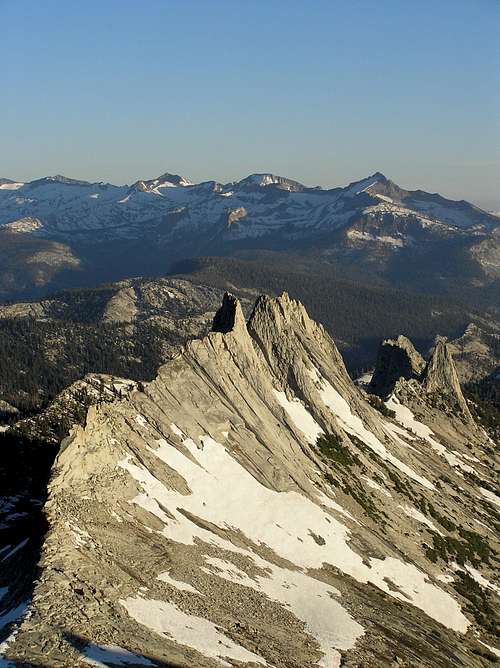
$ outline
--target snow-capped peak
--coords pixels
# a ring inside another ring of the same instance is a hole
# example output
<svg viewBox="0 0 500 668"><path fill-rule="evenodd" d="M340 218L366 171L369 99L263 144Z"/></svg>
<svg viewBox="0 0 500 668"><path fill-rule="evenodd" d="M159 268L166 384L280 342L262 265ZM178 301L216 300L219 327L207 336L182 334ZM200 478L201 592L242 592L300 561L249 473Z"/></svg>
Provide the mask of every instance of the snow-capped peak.
<svg viewBox="0 0 500 668"><path fill-rule="evenodd" d="M157 189L183 187L195 185L190 180L183 176L166 172L155 179L145 180L140 180L133 184L132 189L139 190L146 192L157 191Z"/></svg>
<svg viewBox="0 0 500 668"><path fill-rule="evenodd" d="M279 177L272 174L265 174L267 173L257 174L248 175L248 177L242 181L249 181L257 185L261 186L265 186L274 184L279 183L280 178L283 179L283 177Z"/></svg>
<svg viewBox="0 0 500 668"><path fill-rule="evenodd" d="M0 178L0 189L5 190L16 190L23 186L25 184L22 182L17 182L10 179L2 178Z"/></svg>
<svg viewBox="0 0 500 668"><path fill-rule="evenodd" d="M387 183L388 179L380 172L375 172L374 174L365 178L361 180L350 183L348 187L348 191L352 194L359 194L363 192L369 191L369 189L377 184L382 183Z"/></svg>
<svg viewBox="0 0 500 668"><path fill-rule="evenodd" d="M59 174L58 175L50 176L43 177L30 182L29 183L30 188L34 188L40 186L55 184L67 185L72 186L89 186L96 185L87 181L70 178Z"/></svg>
<svg viewBox="0 0 500 668"><path fill-rule="evenodd" d="M153 181L156 187L167 187L190 186L195 185L190 180L183 176L170 173L167 172L162 175Z"/></svg>
<svg viewBox="0 0 500 668"><path fill-rule="evenodd" d="M269 173L254 173L238 182L238 186L241 188L256 187L265 187L273 185L285 190L296 191L305 189L303 185L297 181L292 180L285 177L279 176Z"/></svg>

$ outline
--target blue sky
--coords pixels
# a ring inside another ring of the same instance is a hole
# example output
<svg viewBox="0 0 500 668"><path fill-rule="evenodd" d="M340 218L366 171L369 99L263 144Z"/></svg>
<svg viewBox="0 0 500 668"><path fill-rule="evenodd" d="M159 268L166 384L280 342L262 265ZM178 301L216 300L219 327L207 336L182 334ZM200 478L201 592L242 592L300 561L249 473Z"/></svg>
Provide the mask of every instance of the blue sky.
<svg viewBox="0 0 500 668"><path fill-rule="evenodd" d="M78 178L124 183L174 170L196 180L233 180L257 171L273 171L312 184L339 185L380 170L404 187L420 187L500 210L500 0L331 0L175 1L77 0L0 0L2 76L0 82L0 176L24 180L58 172Z"/></svg>

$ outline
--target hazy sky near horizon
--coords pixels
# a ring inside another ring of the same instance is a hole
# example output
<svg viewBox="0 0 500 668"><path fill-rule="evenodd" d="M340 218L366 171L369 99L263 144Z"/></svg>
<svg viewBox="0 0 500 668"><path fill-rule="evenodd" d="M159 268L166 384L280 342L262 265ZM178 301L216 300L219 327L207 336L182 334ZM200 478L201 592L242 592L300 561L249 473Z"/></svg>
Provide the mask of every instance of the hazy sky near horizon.
<svg viewBox="0 0 500 668"><path fill-rule="evenodd" d="M288 176L310 185L336 186L381 171L404 187L421 188L455 198L464 198L490 209L500 209L500 0L252 0L172 1L88 0L82 3L53 0L0 0L2 76L0 82L0 176L22 180L58 173L89 180L128 183L170 171L183 174L196 181L211 179L227 182L262 170Z"/></svg>

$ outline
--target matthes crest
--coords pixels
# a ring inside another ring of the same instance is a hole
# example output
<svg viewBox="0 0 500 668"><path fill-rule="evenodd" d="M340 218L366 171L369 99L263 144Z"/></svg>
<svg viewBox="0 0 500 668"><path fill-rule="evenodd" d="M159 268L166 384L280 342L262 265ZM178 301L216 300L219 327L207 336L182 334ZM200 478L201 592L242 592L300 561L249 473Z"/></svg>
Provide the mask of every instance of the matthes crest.
<svg viewBox="0 0 500 668"><path fill-rule="evenodd" d="M406 400L407 388L398 381L384 411L352 383L337 348L322 326L310 319L303 305L284 294L278 298L260 297L246 325L238 300L226 293L210 334L183 347L159 372L155 380L113 402L90 408L84 427L75 427L56 462L45 509L49 527L41 554L40 571L26 615L4 653L8 659L54 666L84 666L90 657L117 657L134 665L243 666L314 667L387 665L396 651L404 662L418 661L420 666L483 665L475 653L477 635L492 645L487 625L480 625L460 584L472 578L487 598L495 596L489 558L493 553L493 510L485 495L492 485L487 436L474 424L426 402L429 395L422 390L417 413Z"/></svg>

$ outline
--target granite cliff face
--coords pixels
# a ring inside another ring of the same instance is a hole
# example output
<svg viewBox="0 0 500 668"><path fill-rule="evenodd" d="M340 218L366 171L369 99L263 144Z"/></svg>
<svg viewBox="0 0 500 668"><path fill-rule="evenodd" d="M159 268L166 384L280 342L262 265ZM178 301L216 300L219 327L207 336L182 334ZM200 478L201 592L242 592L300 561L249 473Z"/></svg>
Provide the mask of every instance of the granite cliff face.
<svg viewBox="0 0 500 668"><path fill-rule="evenodd" d="M408 385L413 388L416 395L421 395L422 400L433 405L438 405L446 411L455 409L463 419L473 420L462 391L452 355L452 349L445 337L437 337L427 362L418 352L408 338L400 336L395 340L386 340L381 343L374 372L367 389L385 400L391 396L395 388L404 386L406 381L414 381Z"/></svg>
<svg viewBox="0 0 500 668"><path fill-rule="evenodd" d="M425 368L423 376L423 385L427 394L432 397L437 401L441 401L448 402L451 406L455 405L464 417L471 419L471 416L467 404L462 392L449 346L444 338L438 338L434 347L430 358Z"/></svg>
<svg viewBox="0 0 500 668"><path fill-rule="evenodd" d="M383 341L379 348L377 360L373 375L370 382L370 390L374 393L386 398L391 392L396 382L399 378L403 378L407 379L420 377L425 368L425 361L418 351L414 347L410 340L401 334L396 340L390 339Z"/></svg>
<svg viewBox="0 0 500 668"><path fill-rule="evenodd" d="M439 342L424 380L398 379L386 404L394 411L394 419L374 409L349 377L336 346L323 327L310 319L304 307L284 294L277 299L259 297L247 324L238 300L226 294L209 336L187 343L158 372L156 379L109 403L90 406L84 426L75 426L55 462L44 512L48 529L40 551L39 570L30 588L7 587L13 568L12 549L22 556L30 543L2 549L5 586L0 611L0 628L10 635L1 647L6 662L42 666L135 665L215 668L221 666L294 668L348 666L481 666L493 655L496 587L493 581L497 552L494 530L496 497L492 472L493 444L475 423L419 400L413 405L408 398L415 383L433 392L444 379L453 388L454 377L441 369L448 355Z"/></svg>

